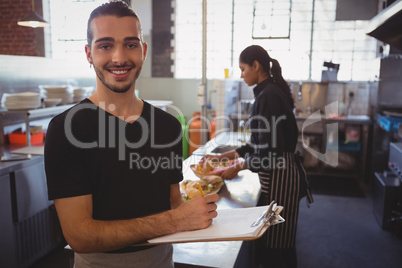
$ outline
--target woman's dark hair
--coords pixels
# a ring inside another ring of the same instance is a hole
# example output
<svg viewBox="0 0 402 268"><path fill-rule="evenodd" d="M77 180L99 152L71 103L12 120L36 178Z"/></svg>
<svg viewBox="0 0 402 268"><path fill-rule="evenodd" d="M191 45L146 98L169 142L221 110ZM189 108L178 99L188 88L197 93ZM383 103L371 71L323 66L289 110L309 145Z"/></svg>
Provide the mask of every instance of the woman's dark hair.
<svg viewBox="0 0 402 268"><path fill-rule="evenodd" d="M293 109L294 107L294 100L292 95L288 84L282 76L281 66L277 60L270 57L265 49L260 46L256 45L251 45L242 51L239 57L239 61L246 64L252 66L254 61L258 61L265 71L273 80L285 93L288 98L290 104ZM272 62L272 67L270 66Z"/></svg>
<svg viewBox="0 0 402 268"><path fill-rule="evenodd" d="M111 2L105 3L98 7L92 11L88 20L87 27L87 43L90 47L92 40L92 33L90 25L93 19L104 16L115 16L120 18L123 17L130 16L135 18L139 20L139 19L136 13L131 9L127 3L120 0L116 0ZM142 31L141 29L140 36L140 40L143 41Z"/></svg>

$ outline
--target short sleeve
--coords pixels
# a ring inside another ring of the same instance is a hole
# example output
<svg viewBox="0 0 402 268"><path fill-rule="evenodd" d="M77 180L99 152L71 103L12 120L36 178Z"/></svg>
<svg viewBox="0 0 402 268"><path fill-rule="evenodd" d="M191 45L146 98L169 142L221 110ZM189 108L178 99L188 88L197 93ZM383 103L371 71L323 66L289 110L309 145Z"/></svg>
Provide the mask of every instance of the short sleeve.
<svg viewBox="0 0 402 268"><path fill-rule="evenodd" d="M63 116L57 116L50 123L46 134L44 158L48 190L48 196L49 200L60 198L83 195L90 194L91 190L89 179L86 172L85 161L85 156L81 149L73 145L73 143L67 137L64 124Z"/></svg>

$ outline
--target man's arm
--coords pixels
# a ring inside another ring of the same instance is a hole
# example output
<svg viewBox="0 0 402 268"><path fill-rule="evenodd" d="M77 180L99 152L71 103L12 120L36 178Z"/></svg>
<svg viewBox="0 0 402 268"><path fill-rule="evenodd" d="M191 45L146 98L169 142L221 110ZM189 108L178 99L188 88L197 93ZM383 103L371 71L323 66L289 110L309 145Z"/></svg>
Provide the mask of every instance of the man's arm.
<svg viewBox="0 0 402 268"><path fill-rule="evenodd" d="M101 252L117 249L144 242L151 238L179 231L183 231L201 229L208 227L217 215L215 202L219 199L219 195L216 194L194 199L184 203L173 210L145 217L127 220L103 221L92 219L92 195L88 195L57 199L54 201L60 221L64 236L67 242L73 250L80 253Z"/></svg>

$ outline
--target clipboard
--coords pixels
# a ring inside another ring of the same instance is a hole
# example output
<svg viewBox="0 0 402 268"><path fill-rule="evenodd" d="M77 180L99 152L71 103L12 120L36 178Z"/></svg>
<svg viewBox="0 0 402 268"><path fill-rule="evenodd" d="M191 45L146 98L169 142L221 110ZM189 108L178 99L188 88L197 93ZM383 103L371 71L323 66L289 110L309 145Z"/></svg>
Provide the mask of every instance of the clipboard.
<svg viewBox="0 0 402 268"><path fill-rule="evenodd" d="M269 206L242 208L227 209L223 210L218 210L218 217L214 219L212 225L205 229L192 231L179 232L154 238L147 241L146 245L163 244L199 242L230 241L239 241L254 240L260 238L269 228L271 226L282 223L286 220L279 215L283 208L282 206L277 206L273 200Z"/></svg>

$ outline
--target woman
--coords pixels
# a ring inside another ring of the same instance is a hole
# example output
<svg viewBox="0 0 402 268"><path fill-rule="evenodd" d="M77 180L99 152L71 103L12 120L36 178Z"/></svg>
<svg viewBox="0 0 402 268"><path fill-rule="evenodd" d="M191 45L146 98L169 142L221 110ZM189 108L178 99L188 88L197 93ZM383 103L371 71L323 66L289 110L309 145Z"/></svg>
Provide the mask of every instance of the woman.
<svg viewBox="0 0 402 268"><path fill-rule="evenodd" d="M284 223L271 227L261 239L253 242L254 264L266 267L297 267L295 243L299 205L299 200L304 196L308 195L308 201L312 203L312 198L309 190L307 176L301 162L301 157L295 153L298 135L297 124L293 113L294 101L289 86L283 78L281 72L281 68L277 60L270 58L266 50L259 46L253 45L243 50L239 58L239 65L242 77L248 86L256 85L253 89L255 99L250 117L247 123L251 134L249 142L245 145L233 151L218 156L206 155L202 161L213 158L226 159L244 158L244 161L239 161L225 170L221 175L225 179L233 179L240 170L248 169L254 172L258 172L261 185L261 194L258 204L259 206L268 205L273 199L279 205L285 206L281 215L286 219Z"/></svg>

